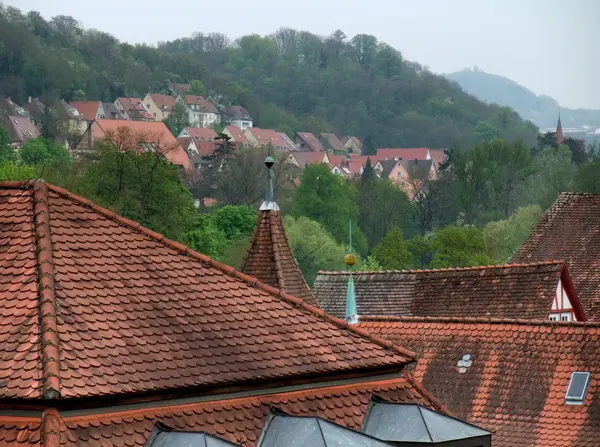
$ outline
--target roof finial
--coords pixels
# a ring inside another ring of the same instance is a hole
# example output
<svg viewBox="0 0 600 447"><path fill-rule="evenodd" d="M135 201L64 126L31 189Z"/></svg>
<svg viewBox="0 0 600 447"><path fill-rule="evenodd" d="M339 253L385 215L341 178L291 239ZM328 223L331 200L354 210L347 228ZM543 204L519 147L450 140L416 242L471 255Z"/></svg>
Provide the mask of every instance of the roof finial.
<svg viewBox="0 0 600 447"><path fill-rule="evenodd" d="M352 223L350 219L349 226L349 253L345 257L345 262L349 270L349 276L347 290L346 305L345 320L350 324L357 324L358 320L356 300L353 277L352 274L352 268L356 263L356 255L352 251Z"/></svg>
<svg viewBox="0 0 600 447"><path fill-rule="evenodd" d="M275 160L271 156L269 147L269 153L265 159L264 163L267 168L267 183L265 193L265 199L260 208L260 210L272 210L277 211L280 209L274 199L274 196L272 180L272 173L271 169L275 163Z"/></svg>

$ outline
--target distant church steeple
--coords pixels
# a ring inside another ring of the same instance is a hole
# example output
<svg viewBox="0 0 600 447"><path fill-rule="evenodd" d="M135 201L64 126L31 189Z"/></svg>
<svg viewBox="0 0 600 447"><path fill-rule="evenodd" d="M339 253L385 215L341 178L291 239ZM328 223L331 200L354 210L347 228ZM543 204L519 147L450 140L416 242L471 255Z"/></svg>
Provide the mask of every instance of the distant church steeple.
<svg viewBox="0 0 600 447"><path fill-rule="evenodd" d="M556 143L559 145L564 144L565 139L564 136L562 128L561 120L560 115L560 110L559 113L557 126L556 133Z"/></svg>

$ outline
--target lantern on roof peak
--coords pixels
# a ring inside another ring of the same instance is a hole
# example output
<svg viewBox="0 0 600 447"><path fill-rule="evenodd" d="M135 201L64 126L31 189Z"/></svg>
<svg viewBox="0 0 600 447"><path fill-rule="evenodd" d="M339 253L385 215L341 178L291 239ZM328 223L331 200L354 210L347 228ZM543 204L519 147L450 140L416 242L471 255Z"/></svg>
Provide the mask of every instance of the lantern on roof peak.
<svg viewBox="0 0 600 447"><path fill-rule="evenodd" d="M277 211L280 209L274 199L274 196L272 180L272 167L274 166L275 162L274 158L270 154L270 149L269 153L265 159L264 163L267 169L267 182L265 192L265 198L259 210L270 210Z"/></svg>

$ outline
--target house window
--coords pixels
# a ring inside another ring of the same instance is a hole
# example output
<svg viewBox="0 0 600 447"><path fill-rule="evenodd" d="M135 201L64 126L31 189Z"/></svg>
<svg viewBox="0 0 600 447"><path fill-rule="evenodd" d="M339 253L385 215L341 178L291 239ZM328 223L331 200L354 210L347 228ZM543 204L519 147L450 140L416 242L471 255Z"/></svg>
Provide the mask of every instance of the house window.
<svg viewBox="0 0 600 447"><path fill-rule="evenodd" d="M402 176L402 172L399 171L397 174L398 176Z"/></svg>
<svg viewBox="0 0 600 447"><path fill-rule="evenodd" d="M558 321L559 317L558 314L551 314L549 318L550 321Z"/></svg>
<svg viewBox="0 0 600 447"><path fill-rule="evenodd" d="M571 313L561 313L561 321L571 321Z"/></svg>
<svg viewBox="0 0 600 447"><path fill-rule="evenodd" d="M153 117L156 117L156 113L153 113Z"/></svg>

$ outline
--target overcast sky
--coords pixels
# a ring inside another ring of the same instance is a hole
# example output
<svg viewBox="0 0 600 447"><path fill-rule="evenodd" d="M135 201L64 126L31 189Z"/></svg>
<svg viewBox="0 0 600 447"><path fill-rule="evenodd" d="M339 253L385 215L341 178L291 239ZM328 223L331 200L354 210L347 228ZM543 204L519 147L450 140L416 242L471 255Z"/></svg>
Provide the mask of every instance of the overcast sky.
<svg viewBox="0 0 600 447"><path fill-rule="evenodd" d="M125 41L151 43L190 35L195 32L222 32L233 38L252 33L270 34L280 27L290 27L324 35L341 28L349 37L360 33L371 34L401 51L405 58L429 67L434 72L447 73L475 66L486 72L507 76L537 93L551 95L564 107L600 108L600 0L366 0L297 0L110 0L94 1L72 0L0 0L23 10L37 10L48 18L57 14L71 15L88 27L108 32Z"/></svg>

